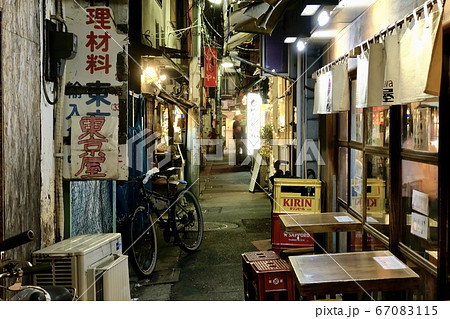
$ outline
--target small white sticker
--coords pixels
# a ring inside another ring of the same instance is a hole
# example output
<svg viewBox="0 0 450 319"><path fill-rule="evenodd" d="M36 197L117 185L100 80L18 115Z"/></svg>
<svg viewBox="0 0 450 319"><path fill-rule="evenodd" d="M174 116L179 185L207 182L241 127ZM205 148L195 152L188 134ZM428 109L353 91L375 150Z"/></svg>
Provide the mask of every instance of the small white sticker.
<svg viewBox="0 0 450 319"><path fill-rule="evenodd" d="M398 260L395 256L383 256L379 257L373 257L373 259L385 269L405 269L406 267L406 265L405 265Z"/></svg>
<svg viewBox="0 0 450 319"><path fill-rule="evenodd" d="M345 222L354 222L354 221L351 217L347 216L334 216L334 217L337 221L342 223Z"/></svg>
<svg viewBox="0 0 450 319"><path fill-rule="evenodd" d="M428 205L429 201L428 194L420 192L416 190L413 190L412 197L412 209L423 214L427 216L429 215Z"/></svg>

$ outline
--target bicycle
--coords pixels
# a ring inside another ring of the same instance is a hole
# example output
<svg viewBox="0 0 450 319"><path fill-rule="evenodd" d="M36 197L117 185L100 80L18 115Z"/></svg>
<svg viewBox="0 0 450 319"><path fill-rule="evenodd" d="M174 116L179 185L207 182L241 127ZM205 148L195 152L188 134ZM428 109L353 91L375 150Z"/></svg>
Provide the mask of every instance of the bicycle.
<svg viewBox="0 0 450 319"><path fill-rule="evenodd" d="M139 278L143 278L147 277L152 273L156 266L157 256L157 238L154 223L158 224L159 228L163 230L164 241L169 242L174 238L174 245L178 245L182 250L190 253L198 250L203 240L203 235L204 229L202 212L197 199L189 190L183 189L176 191L172 191L170 177L176 173L174 167L160 172L157 168L153 168L145 174L137 179L139 183L141 202L130 217L128 224L128 232L130 247L128 248L131 265ZM165 183L167 195L162 194L152 190L148 190L145 186L149 180L155 181L159 179L165 179ZM174 185L179 187L179 183L186 184L178 181ZM153 222L152 214L155 216L155 222Z"/></svg>
<svg viewBox="0 0 450 319"><path fill-rule="evenodd" d="M45 273L52 273L52 265L49 263L44 263L34 266L30 262L26 261L11 259L3 260L3 252L12 249L29 242L34 239L34 235L33 231L29 230L7 239L0 243L0 252L2 253L0 256L0 270L5 269L6 271L0 273L0 280L5 281L6 285L0 285L0 287L16 293L10 300L21 301L71 301L75 295L75 289L72 293L67 289L63 287L51 286L43 286L23 285L22 280L24 275L40 274ZM13 280L9 284L8 282L9 278Z"/></svg>

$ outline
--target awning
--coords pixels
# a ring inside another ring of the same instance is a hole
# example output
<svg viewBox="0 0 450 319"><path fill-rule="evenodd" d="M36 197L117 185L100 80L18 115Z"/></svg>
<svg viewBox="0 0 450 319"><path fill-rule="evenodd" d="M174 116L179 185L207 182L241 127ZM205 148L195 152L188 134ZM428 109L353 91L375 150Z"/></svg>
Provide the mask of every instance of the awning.
<svg viewBox="0 0 450 319"><path fill-rule="evenodd" d="M286 8L289 3L297 0L267 0L267 1L256 3L252 3L230 14L230 31L252 33L270 35L281 18Z"/></svg>
<svg viewBox="0 0 450 319"><path fill-rule="evenodd" d="M196 106L195 104L189 101L182 98L177 97L171 94L167 93L161 90L158 96L167 101L181 108L183 112L186 112L187 110Z"/></svg>
<svg viewBox="0 0 450 319"><path fill-rule="evenodd" d="M233 35L232 35L225 44L225 51L234 49L235 48L243 43L247 42L252 40L255 35L256 34L246 33L237 33Z"/></svg>

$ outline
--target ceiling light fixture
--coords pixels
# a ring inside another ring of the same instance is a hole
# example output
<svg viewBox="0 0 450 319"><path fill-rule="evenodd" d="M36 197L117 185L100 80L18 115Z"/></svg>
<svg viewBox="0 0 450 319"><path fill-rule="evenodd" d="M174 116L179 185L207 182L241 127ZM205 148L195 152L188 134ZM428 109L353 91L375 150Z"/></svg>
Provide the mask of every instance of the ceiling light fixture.
<svg viewBox="0 0 450 319"><path fill-rule="evenodd" d="M231 62L222 62L221 66L224 68L230 68L234 66L235 65Z"/></svg>
<svg viewBox="0 0 450 319"><path fill-rule="evenodd" d="M319 9L320 5L306 5L306 6L303 11L302 10L301 16L310 16L314 15L317 11Z"/></svg>
<svg viewBox="0 0 450 319"><path fill-rule="evenodd" d="M293 43L298 39L295 37L286 37L284 41L284 43Z"/></svg>
<svg viewBox="0 0 450 319"><path fill-rule="evenodd" d="M317 20L319 25L320 26L324 26L329 22L330 18L330 17L327 11L323 10L319 15Z"/></svg>
<svg viewBox="0 0 450 319"><path fill-rule="evenodd" d="M221 0L210 0L208 1L214 4L219 4L223 1Z"/></svg>
<svg viewBox="0 0 450 319"><path fill-rule="evenodd" d="M300 52L304 51L304 50L306 47L306 43L304 41L300 40L299 40L296 45L297 46L297 50Z"/></svg>

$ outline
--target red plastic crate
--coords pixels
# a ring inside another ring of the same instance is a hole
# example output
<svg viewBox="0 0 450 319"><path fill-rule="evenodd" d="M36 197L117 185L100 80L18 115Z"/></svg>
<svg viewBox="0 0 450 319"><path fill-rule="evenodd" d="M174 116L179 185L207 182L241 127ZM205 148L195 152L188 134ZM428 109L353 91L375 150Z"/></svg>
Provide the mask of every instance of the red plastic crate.
<svg viewBox="0 0 450 319"><path fill-rule="evenodd" d="M279 220L279 216L284 214L272 213L272 232L271 237L272 249L279 254L281 250L292 248L307 247L313 247L314 245L313 234L304 233L288 234L283 230L280 224Z"/></svg>
<svg viewBox="0 0 450 319"><path fill-rule="evenodd" d="M245 300L255 300L256 293L252 285L252 270L251 263L258 261L277 259L280 257L273 251L257 251L255 252L247 252L242 254L243 279L244 283L244 294Z"/></svg>
<svg viewBox="0 0 450 319"><path fill-rule="evenodd" d="M295 298L294 286L290 266L285 260L279 259L275 259L273 260L262 260L251 263L253 273L252 276L252 283L254 290L256 293L255 300L294 300Z"/></svg>

